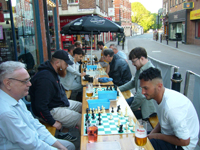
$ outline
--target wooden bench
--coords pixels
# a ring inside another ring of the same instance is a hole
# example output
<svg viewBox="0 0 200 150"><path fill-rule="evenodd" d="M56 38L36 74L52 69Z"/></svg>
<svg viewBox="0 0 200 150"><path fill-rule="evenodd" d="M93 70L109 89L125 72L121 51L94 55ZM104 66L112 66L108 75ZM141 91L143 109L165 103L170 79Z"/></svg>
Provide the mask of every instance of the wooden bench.
<svg viewBox="0 0 200 150"><path fill-rule="evenodd" d="M153 129L155 128L159 121L157 115L156 116L150 117L148 120L151 125Z"/></svg>
<svg viewBox="0 0 200 150"><path fill-rule="evenodd" d="M66 95L68 99L70 98L72 91L70 90L65 90Z"/></svg>
<svg viewBox="0 0 200 150"><path fill-rule="evenodd" d="M41 124L43 124L52 135L55 136L56 132L56 128L52 126L47 123L40 120L39 120Z"/></svg>

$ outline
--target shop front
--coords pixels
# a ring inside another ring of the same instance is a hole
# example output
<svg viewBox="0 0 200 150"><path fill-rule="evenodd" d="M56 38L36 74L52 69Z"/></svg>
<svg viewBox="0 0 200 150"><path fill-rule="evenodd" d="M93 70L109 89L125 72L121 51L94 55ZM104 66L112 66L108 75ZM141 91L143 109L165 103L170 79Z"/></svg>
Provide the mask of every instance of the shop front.
<svg viewBox="0 0 200 150"><path fill-rule="evenodd" d="M169 40L178 40L183 42L184 44L186 41L186 30L185 23L187 19L187 10L183 9L185 10L181 10L173 13L169 13L168 22L169 20Z"/></svg>
<svg viewBox="0 0 200 150"><path fill-rule="evenodd" d="M200 9L196 10L194 10L190 12L190 20L194 22L195 26L195 37L193 38L198 39L200 39Z"/></svg>
<svg viewBox="0 0 200 150"><path fill-rule="evenodd" d="M49 15L49 13L55 6L55 1L53 5L49 6L46 0L41 1L35 0L0 0L0 63L2 62L11 60L18 61L25 63L27 68L28 72L34 74L38 65L44 61L43 54L45 50L47 54L49 49L44 50L43 46L42 39L44 39L41 35L42 30L41 28L45 26L46 23L48 27L49 22L53 21L53 15ZM56 41L56 35L54 29L56 26L56 24L52 22L53 26L52 25L49 30L46 26L44 33L46 33L45 40L46 45L50 45L50 49L55 49L56 43L59 43L59 41ZM41 17L47 18L44 23L40 21ZM46 15L41 15L41 12L45 12L45 10L48 17L43 17ZM42 2L44 3L43 7L38 4ZM48 6L47 9L46 10L44 6ZM41 8L43 9L39 9L39 5ZM51 53L47 55L51 56Z"/></svg>

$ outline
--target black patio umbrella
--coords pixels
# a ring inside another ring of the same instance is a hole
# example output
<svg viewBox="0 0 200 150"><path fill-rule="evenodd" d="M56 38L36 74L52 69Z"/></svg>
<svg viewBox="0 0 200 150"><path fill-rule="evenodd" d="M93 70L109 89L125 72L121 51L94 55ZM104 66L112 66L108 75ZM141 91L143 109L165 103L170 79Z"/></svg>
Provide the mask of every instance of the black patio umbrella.
<svg viewBox="0 0 200 150"><path fill-rule="evenodd" d="M123 33L124 31L124 29L120 26L114 22L112 21L98 16L88 15L89 16L84 16L80 18L78 18L74 20L62 27L61 33L69 32L87 32L91 34L89 35L92 35L96 33L105 32L116 32ZM91 48L91 57L92 55L92 46ZM91 46L92 44L92 39L91 41Z"/></svg>

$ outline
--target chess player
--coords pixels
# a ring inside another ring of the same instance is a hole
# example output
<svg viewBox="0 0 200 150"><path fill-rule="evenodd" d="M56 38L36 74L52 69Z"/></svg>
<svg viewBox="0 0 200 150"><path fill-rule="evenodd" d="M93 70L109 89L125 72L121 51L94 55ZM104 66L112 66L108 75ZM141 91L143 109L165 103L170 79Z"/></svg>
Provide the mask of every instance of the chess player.
<svg viewBox="0 0 200 150"><path fill-rule="evenodd" d="M128 62L127 60L127 56L126 55L123 51L119 51L117 48L117 45L113 44L111 44L109 48L113 49L114 53L114 54L118 54L119 56L123 58Z"/></svg>
<svg viewBox="0 0 200 150"><path fill-rule="evenodd" d="M153 67L152 63L147 59L147 53L145 49L141 47L137 47L130 51L129 58L132 62L132 65L134 65L136 69L137 70L133 79L127 83L122 86L119 87L120 91L126 91L135 88L136 93L133 95L135 96L128 99L127 98L127 102L130 106L133 112L137 119L141 119L141 118L145 119L150 117L148 116L152 116L155 115L156 111L153 101L154 100L149 100L148 102L143 94L142 94L138 78L139 78L139 74L143 72L145 70L151 67Z"/></svg>
<svg viewBox="0 0 200 150"><path fill-rule="evenodd" d="M108 72L109 77L113 79L113 83L117 85L118 86L124 85L126 83L130 81L132 77L130 69L128 63L124 60L126 59L121 58L119 55L115 54L114 53L112 49L105 49L103 55L104 53L104 59L108 62L109 62L110 69L109 74Z"/></svg>
<svg viewBox="0 0 200 150"><path fill-rule="evenodd" d="M81 74L79 69L80 65L78 62L81 61L84 55L84 53L82 49L83 48L75 48L73 51L73 64L68 66L67 69L67 75L66 73L65 77L61 77L60 80L61 83L65 89L66 90L72 90L72 94L71 98L74 99L76 99L77 94L80 92L82 92L82 87L83 89L81 82L81 77L85 76L87 74L84 72L82 73Z"/></svg>
<svg viewBox="0 0 200 150"><path fill-rule="evenodd" d="M104 59L103 54L104 50L108 48L106 45L105 47L103 41L98 41L97 44L98 47L101 51L101 58L99 59L99 63L100 63L102 67L108 67L108 65L109 63Z"/></svg>
<svg viewBox="0 0 200 150"><path fill-rule="evenodd" d="M49 132L38 120L33 118L32 114L28 111L24 102L20 99L28 94L29 88L31 86L30 77L28 73L25 68L25 64L18 62L12 61L8 61L0 64L0 149L3 150L10 149L8 150L14 149L37 150L41 149L52 150L62 149L63 150L75 150L75 146L72 143L65 140L59 140L54 137Z"/></svg>
<svg viewBox="0 0 200 150"><path fill-rule="evenodd" d="M148 100L154 99L156 103L155 107L156 106L159 122L155 128L151 132L148 136L155 150L191 150L195 148L197 144L199 135L199 122L197 114L195 109L191 101L187 97L182 94L178 92L164 87L162 79L160 70L152 67L141 73L139 77L140 85L142 89L142 93L146 98Z"/></svg>
<svg viewBox="0 0 200 150"><path fill-rule="evenodd" d="M70 60L73 61L74 57L73 59L73 50L76 48L75 45L70 45L68 48L68 52Z"/></svg>
<svg viewBox="0 0 200 150"><path fill-rule="evenodd" d="M31 80L32 85L29 90L32 104L32 109L35 115L42 119L52 126L59 130L63 127L66 128L72 128L77 126L80 131L81 129L81 115L82 103L68 99L65 93L65 91L63 87L60 82L59 76L64 77L65 77L66 73L66 69L68 65L72 65L74 63L69 59L67 51L62 50L57 50L52 56L51 60L45 62L38 67L38 72Z"/></svg>

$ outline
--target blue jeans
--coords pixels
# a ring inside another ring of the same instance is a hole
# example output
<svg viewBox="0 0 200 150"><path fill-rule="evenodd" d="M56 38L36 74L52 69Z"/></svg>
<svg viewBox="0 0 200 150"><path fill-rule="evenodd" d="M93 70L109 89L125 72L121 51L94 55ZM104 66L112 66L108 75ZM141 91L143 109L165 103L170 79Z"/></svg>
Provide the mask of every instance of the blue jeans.
<svg viewBox="0 0 200 150"><path fill-rule="evenodd" d="M150 139L150 141L155 150L182 150L184 149L180 146L177 146L169 143L162 140L156 139Z"/></svg>
<svg viewBox="0 0 200 150"><path fill-rule="evenodd" d="M132 102L134 99L134 97L130 97L129 99L126 99L127 102L129 106L130 106Z"/></svg>

